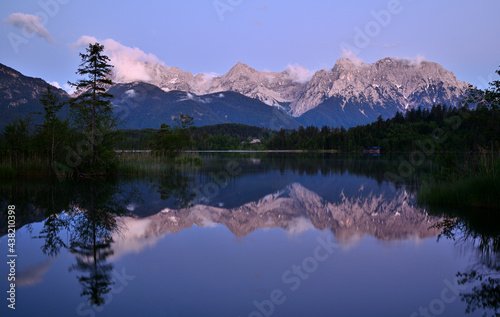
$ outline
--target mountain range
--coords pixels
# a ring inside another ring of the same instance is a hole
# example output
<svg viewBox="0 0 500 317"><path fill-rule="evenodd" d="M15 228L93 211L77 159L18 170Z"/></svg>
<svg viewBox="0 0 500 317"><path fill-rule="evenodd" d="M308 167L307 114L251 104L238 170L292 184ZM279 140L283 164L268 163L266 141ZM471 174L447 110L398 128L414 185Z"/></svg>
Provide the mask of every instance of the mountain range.
<svg viewBox="0 0 500 317"><path fill-rule="evenodd" d="M428 61L416 61L397 58L385 58L371 64L341 57L331 70L321 70L314 73L299 66L289 66L283 73L258 71L240 62L222 76L202 74L193 75L178 68L143 62L148 80L141 82L126 82L125 77L113 73L115 85L109 88L109 92L114 95L112 102L123 121L123 128L158 128L161 123L173 124L173 117L181 113L192 115L197 126L221 123L241 123L274 129L285 128L295 128L301 125L330 126L340 126L349 127L374 122L380 114L384 119L394 116L396 112L419 107L428 108L438 103L456 107L467 94L468 84L457 79L454 74L436 63ZM0 63L0 112L2 116L0 128L20 116L43 109L37 102L47 85L42 79L28 77ZM55 89L62 98L70 98L63 90Z"/></svg>

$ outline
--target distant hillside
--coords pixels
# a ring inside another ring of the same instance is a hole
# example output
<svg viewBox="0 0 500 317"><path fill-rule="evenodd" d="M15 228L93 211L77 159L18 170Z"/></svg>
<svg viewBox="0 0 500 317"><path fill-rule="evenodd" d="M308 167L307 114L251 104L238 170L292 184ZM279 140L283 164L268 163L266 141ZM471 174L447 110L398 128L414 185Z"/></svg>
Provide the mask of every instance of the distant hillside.
<svg viewBox="0 0 500 317"><path fill-rule="evenodd" d="M195 125L200 126L224 123L237 123L273 129L288 128L295 128L299 126L298 122L291 117L277 109L269 106L259 101L234 92L224 92L198 96L188 92L176 91L165 92L156 86L140 82L126 84L117 84L107 91L115 96L112 102L117 112L121 114L122 127L128 129L159 128L162 123L175 124L174 118L181 113L193 116Z"/></svg>
<svg viewBox="0 0 500 317"><path fill-rule="evenodd" d="M221 149L227 150L232 149L237 149L241 146L241 142L250 139L258 138L259 139L270 138L278 132L266 128L230 123L221 124L198 127L193 131L194 148L202 150L215 150L214 143L225 143L222 149L220 145L217 149ZM142 150L151 149L150 143L155 139L158 129L127 129L123 131L124 139L117 144L117 149L126 150ZM206 143L211 143L211 146L207 146Z"/></svg>
<svg viewBox="0 0 500 317"><path fill-rule="evenodd" d="M19 72L0 63L0 132L9 123L14 121L15 119L25 117L32 113L43 111L43 107L39 101L40 97L45 93L48 83L42 79L25 76ZM53 92L59 96L62 101L69 100L69 95L63 90L52 86ZM42 123L42 115L32 114L34 123ZM68 107L62 108L61 116L68 116Z"/></svg>
<svg viewBox="0 0 500 317"><path fill-rule="evenodd" d="M206 126L201 127L196 129L194 133L199 134L206 133L211 135L215 135L219 134L224 135L230 137L236 137L241 139L250 138L248 137L257 138L262 138L266 136L268 137L275 134L277 132L267 128L263 128L252 126L240 124L234 124L231 123L227 124L221 124Z"/></svg>

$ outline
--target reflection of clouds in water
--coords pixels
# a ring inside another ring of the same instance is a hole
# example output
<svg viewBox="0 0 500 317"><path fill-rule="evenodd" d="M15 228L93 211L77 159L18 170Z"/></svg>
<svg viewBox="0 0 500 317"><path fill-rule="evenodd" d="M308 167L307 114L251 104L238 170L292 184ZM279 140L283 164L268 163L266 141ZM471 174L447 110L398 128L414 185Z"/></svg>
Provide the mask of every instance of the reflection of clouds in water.
<svg viewBox="0 0 500 317"><path fill-rule="evenodd" d="M307 219L304 217L297 217L299 218L295 218L290 221L289 220L288 226L286 229L287 232L292 235L302 234L308 230L312 229L316 229L312 223L309 219Z"/></svg>
<svg viewBox="0 0 500 317"><path fill-rule="evenodd" d="M212 215L210 211L203 208L195 208L198 206L195 206L189 214L188 218L193 219L191 220L194 224L194 222L198 223L201 227L208 227L213 228L217 226L217 223L212 219Z"/></svg>
<svg viewBox="0 0 500 317"><path fill-rule="evenodd" d="M51 266L54 261L54 258L47 258L45 261L34 265L35 266L29 266L18 273L16 277L16 286L22 287L25 286L32 286L37 284L43 281L43 278Z"/></svg>
<svg viewBox="0 0 500 317"><path fill-rule="evenodd" d="M348 238L343 239L341 238L336 240L336 241L342 250L347 251L355 247L360 243L364 236L358 233L353 233L355 234L351 234Z"/></svg>
<svg viewBox="0 0 500 317"><path fill-rule="evenodd" d="M128 217L119 217L120 225L123 229L118 232L113 233L113 240L115 241L112 246L114 252L112 256L109 257L109 260L116 260L128 253L139 253L145 248L154 246L160 238L150 230L152 220L148 218L140 219Z"/></svg>

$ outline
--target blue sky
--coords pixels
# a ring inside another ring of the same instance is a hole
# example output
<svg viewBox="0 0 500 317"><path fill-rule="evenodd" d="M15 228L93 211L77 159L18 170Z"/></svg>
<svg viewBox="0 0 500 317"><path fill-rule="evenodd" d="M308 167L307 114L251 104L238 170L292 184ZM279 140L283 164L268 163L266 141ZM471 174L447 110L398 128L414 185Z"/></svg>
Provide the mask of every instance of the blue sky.
<svg viewBox="0 0 500 317"><path fill-rule="evenodd" d="M153 59L195 74L200 72L224 74L239 60L258 70L282 71L290 64L302 65L310 70L330 69L341 55L354 56L370 63L385 57L420 58L440 63L460 79L483 88L486 82L496 79L494 73L500 66L500 0L465 1L461 0L363 0L342 1L226 0L143 1L103 1L49 0L27 1L1 1L0 6L0 62L25 74L61 84L78 79L75 73L80 60L78 54L84 48L75 44L84 36L93 37L102 42L113 43L123 64L134 58Z"/></svg>

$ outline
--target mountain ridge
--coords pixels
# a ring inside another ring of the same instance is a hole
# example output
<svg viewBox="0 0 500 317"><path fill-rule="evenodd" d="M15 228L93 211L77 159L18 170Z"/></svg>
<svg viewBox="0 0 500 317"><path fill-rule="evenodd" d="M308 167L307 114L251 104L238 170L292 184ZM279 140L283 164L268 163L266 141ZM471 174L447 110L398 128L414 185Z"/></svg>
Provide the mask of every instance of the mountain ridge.
<svg viewBox="0 0 500 317"><path fill-rule="evenodd" d="M292 129L302 125L348 127L374 122L381 114L383 119L393 117L396 113L419 107L428 108L439 103L457 107L467 94L468 84L457 79L454 74L436 63L427 61L415 61L398 58L385 58L370 64L341 57L330 70L319 70L313 74L303 67L291 66L281 72L261 72L239 61L226 74L219 76L186 72L176 67L143 62L149 80L122 82L126 79L120 71L113 73L114 86L108 89L115 96L112 100L115 109L126 122L124 128L158 128L161 123L170 122L180 112L194 116L197 126L221 123L239 123L277 130L281 128ZM20 117L43 110L39 100L48 83L39 78L28 77L0 63L0 113L3 119L0 123L0 128ZM54 86L54 90L65 101L70 95ZM136 91L150 92L151 96L141 94ZM226 95L232 98L219 98Z"/></svg>
<svg viewBox="0 0 500 317"><path fill-rule="evenodd" d="M41 122L42 115L37 113L43 111L43 107L40 103L39 100L46 91L47 84L52 87L52 92L56 94L62 101L69 99L69 95L65 91L50 84L40 78L26 76L14 69L0 63L0 119L0 131L9 123L19 118L23 118L32 113L34 123ZM61 112L61 116L65 117L69 114L69 109L66 105Z"/></svg>
<svg viewBox="0 0 500 317"><path fill-rule="evenodd" d="M319 70L306 80L299 73L304 74L307 70L298 66L290 67L281 72L258 71L240 61L226 73L220 76L214 76L201 73L194 76L189 72L184 72L178 68L161 65L156 65L155 72L151 74L149 83L157 86L166 91L177 90L187 91L200 95L226 91L234 91L283 110L293 117L298 117L315 108L330 98L334 97L354 102L366 101L381 105L392 99L397 106L397 112L420 106L429 107L437 103L445 103L455 107L466 93L469 83L459 81L452 72L445 69L437 63L423 60L416 61L399 58L387 57L371 64L340 57L331 70ZM431 90L438 90L434 87L441 87L442 96Z"/></svg>

